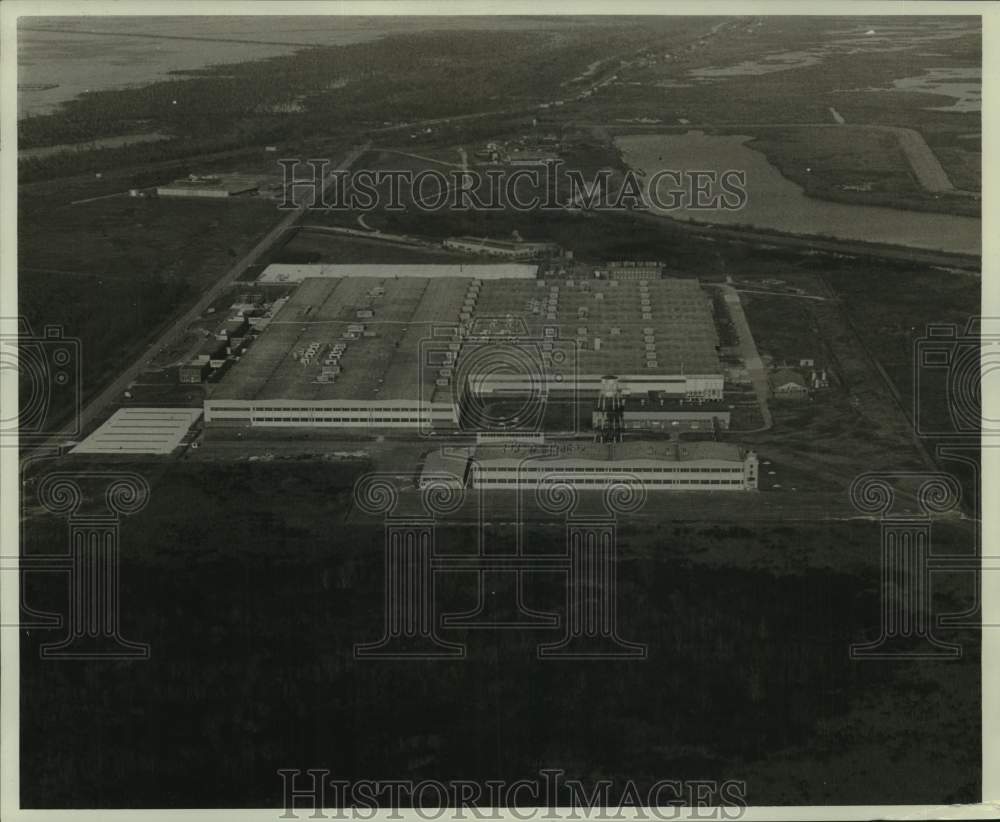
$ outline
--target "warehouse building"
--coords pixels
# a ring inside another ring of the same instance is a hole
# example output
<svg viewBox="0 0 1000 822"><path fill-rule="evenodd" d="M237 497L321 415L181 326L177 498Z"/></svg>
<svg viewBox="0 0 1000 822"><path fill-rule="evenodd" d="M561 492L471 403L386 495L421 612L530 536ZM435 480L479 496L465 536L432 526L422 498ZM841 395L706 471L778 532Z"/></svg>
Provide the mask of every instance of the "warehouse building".
<svg viewBox="0 0 1000 822"><path fill-rule="evenodd" d="M537 489L549 484L565 484L585 490L599 490L623 481L637 482L648 491L737 491L756 490L758 486L758 458L754 452L745 450L734 444L711 442L681 442L670 440L653 442L597 443L567 443L558 447L513 445L477 447L472 455L469 476L473 488L504 490Z"/></svg>
<svg viewBox="0 0 1000 822"><path fill-rule="evenodd" d="M667 396L655 391L643 396L620 397L619 402L609 401L602 397L598 407L592 413L592 427L596 430L614 432L628 432L643 431L652 433L725 430L729 429L731 413L728 405L720 401L709 400L692 402Z"/></svg>
<svg viewBox="0 0 1000 822"><path fill-rule="evenodd" d="M434 339L435 325L448 319L457 322L470 280L414 278L387 279L364 277L305 279L205 402L205 423L273 427L414 428L428 427L445 428L457 426L457 411L449 380L439 374L447 367L421 364L422 340Z"/></svg>
<svg viewBox="0 0 1000 822"><path fill-rule="evenodd" d="M247 175L236 174L214 175L192 175L156 188L157 195L163 197L190 197L215 199L254 194L259 190L261 183L259 178Z"/></svg>
<svg viewBox="0 0 1000 822"><path fill-rule="evenodd" d="M513 318L525 329L521 337L522 346L540 348L543 363L558 359L557 350L570 344L572 361L564 362L560 379L542 380L552 393L597 398L611 374L624 394L656 392L690 400L721 400L724 380L718 353L719 344L709 301L696 279L665 279L648 282L569 280L485 283L475 307L476 317ZM484 395L526 391L539 381L534 373L499 373L477 380L477 394ZM486 333L498 335L514 322L491 320Z"/></svg>
<svg viewBox="0 0 1000 822"><path fill-rule="evenodd" d="M778 399L803 399L809 395L809 389L804 379L800 373L792 369L782 368L773 372L769 377L769 383L773 396Z"/></svg>
<svg viewBox="0 0 1000 822"><path fill-rule="evenodd" d="M662 262L654 261L610 261L603 269L595 270L595 276L619 280L633 280L638 281L659 279L663 273L664 266Z"/></svg>
<svg viewBox="0 0 1000 822"><path fill-rule="evenodd" d="M206 400L205 423L263 426L513 429L541 430L539 411L558 402L597 399L611 374L624 394L659 392L665 397L693 402L722 400L723 378L709 301L696 280L661 280L650 283L448 277L378 277L306 278Z"/></svg>

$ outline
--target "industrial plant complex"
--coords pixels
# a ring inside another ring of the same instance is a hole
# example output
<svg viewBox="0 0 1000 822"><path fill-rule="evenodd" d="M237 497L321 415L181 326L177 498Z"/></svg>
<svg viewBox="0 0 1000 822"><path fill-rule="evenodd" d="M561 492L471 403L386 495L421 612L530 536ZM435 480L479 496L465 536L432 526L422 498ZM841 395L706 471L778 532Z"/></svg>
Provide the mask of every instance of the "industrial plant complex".
<svg viewBox="0 0 1000 822"><path fill-rule="evenodd" d="M318 267L314 277L306 265L265 270L261 282L301 281L292 295L205 402L205 423L300 427L466 428L464 410L486 401L549 400L595 401L610 390L625 395L656 393L683 417L722 399L723 379L710 303L696 280L614 281L551 280L490 276L494 267L507 276L511 266L495 266L442 266L442 276L429 276L432 266L417 266L419 276L409 276L408 267L384 267L383 276L371 276L373 266Z"/></svg>
<svg viewBox="0 0 1000 822"><path fill-rule="evenodd" d="M458 466L451 455L445 475L482 490L537 486L555 478L578 487L605 486L626 477L658 490L754 490L757 486L757 455L716 437L730 426L730 411L723 399L724 377L711 300L696 278L539 278L537 266L506 263L471 265L379 265L281 264L268 266L258 277L258 286L281 285L290 289L256 325L256 334L206 396L203 421L209 429L383 430L446 436L478 435L479 446L465 450ZM715 436L712 441L680 441L685 431ZM423 477L440 472L433 455L423 465Z"/></svg>
<svg viewBox="0 0 1000 822"><path fill-rule="evenodd" d="M146 11L147 4L12 0L1 6L8 204L0 351L6 632L0 632L5 698L0 701L0 820L217 813L313 819L367 808L383 815L471 813L552 822L671 811L680 818L865 817L985 818L999 796L989 717L997 713L987 590L997 546L983 515L1000 424L989 404L998 356L991 272L983 267L989 102L981 93L1000 19L982 3L868 3L843 11L781 3L643 4L637 10L564 3L433 7L430 3L226 3L224 13Z"/></svg>

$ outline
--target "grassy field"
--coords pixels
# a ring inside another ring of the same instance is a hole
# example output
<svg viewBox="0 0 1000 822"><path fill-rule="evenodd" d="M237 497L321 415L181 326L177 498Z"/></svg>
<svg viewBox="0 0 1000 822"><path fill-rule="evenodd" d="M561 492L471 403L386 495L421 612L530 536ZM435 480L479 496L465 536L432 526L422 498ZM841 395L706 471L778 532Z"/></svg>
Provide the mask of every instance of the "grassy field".
<svg viewBox="0 0 1000 822"><path fill-rule="evenodd" d="M815 325L810 316L808 301L792 297L772 296L744 293L740 298L754 335L754 340L761 354L770 358L776 366L785 363L796 368L802 359L813 359L822 365L822 342L815 337Z"/></svg>
<svg viewBox="0 0 1000 822"><path fill-rule="evenodd" d="M914 369L917 341L924 336L929 323L953 324L957 337L950 349L959 350L969 318L979 315L980 281L975 277L902 265L892 266L845 265L830 261L812 266L836 299L824 302L742 294L755 339L762 351L781 359L816 355L830 370L834 388L817 395L814 402L794 405L771 403L776 418L774 431L747 438L762 451L778 455L793 454L847 480L865 470L929 470L913 439L918 413L920 440L927 455L935 459L935 446L946 441L948 436L924 436L926 430L954 431L948 415L949 404L954 401L945 370L922 369L920 394L915 394ZM967 510L973 507L978 488L968 467L936 458L943 470L952 471L963 486Z"/></svg>
<svg viewBox="0 0 1000 822"><path fill-rule="evenodd" d="M937 194L926 191L914 176L908 161L900 148L896 134L858 128L815 128L769 129L758 132L749 145L765 154L784 176L796 182L811 196L843 202L964 214L978 216L981 208L976 200L959 195ZM962 165L959 180L951 182L961 189L968 182L973 190L979 190L978 155L952 148L948 158ZM852 190L852 187L868 187L865 191ZM976 180L970 176L975 169Z"/></svg>
<svg viewBox="0 0 1000 822"><path fill-rule="evenodd" d="M911 271L888 268L873 278L860 271L843 270L827 275L826 280L842 300L848 313L866 344L877 356L906 401L913 399L914 343L925 335L927 325L933 323L954 324L962 334L969 319L981 315L981 283L979 278L938 271L915 270Z"/></svg>
<svg viewBox="0 0 1000 822"><path fill-rule="evenodd" d="M843 476L846 482L866 470L913 470L922 467L921 457L914 445L909 420L894 401L891 392L844 318L841 306L835 301L822 302L744 294L748 319L760 350L776 360L797 363L800 358L816 359L818 367L827 368L832 386L801 402L770 402L776 424L772 431L749 438L764 452L793 453L834 475Z"/></svg>
<svg viewBox="0 0 1000 822"><path fill-rule="evenodd" d="M957 434L977 461L978 432L951 420L951 409L964 407L974 420L980 418L980 397L962 393L960 397L955 392L978 384L978 379L954 378L963 373L979 374L978 361L961 365L961 351L978 350L979 342L976 330L969 335L967 328L970 320L981 316L981 283L978 278L946 272L886 270L876 278L865 277L863 272L845 271L827 275L827 283L842 299L845 314L862 343L881 366L898 394L898 402L907 415L910 428L917 431L930 454L934 455L941 444L954 443ZM927 338L929 324L947 325L953 329L954 338L935 347L954 356L959 365L946 369L919 365L918 353L921 340ZM967 466L937 457L943 469L955 472L963 486L967 506L972 507L979 489Z"/></svg>
<svg viewBox="0 0 1000 822"><path fill-rule="evenodd" d="M279 767L327 767L339 778L533 778L542 767L557 767L583 779L630 777L645 786L657 779L746 779L750 803L971 802L978 796L979 674L976 637L948 631L942 638L965 643L963 660L925 663L849 660L847 646L878 634L878 525L861 521L790 526L662 522L621 527L618 603L621 636L648 644L647 660L580 663L536 660L535 643L558 639L559 631L447 631L447 638L469 644L466 661L406 662L355 661L351 647L382 635L382 526L342 522L355 468L299 461L294 473L281 464L163 464L142 469L153 473L151 505L123 525L122 620L124 636L151 643L152 658L142 662L86 663L40 661L37 646L54 632L32 631L22 640L22 801L26 807L276 806L281 801ZM473 577L463 573L442 575L436 600L442 611L460 611L474 604ZM533 607L561 611L565 584L553 573L530 576L526 595ZM27 589L32 608L62 610L62 579L36 575ZM40 516L26 530L26 551L51 550L64 532L60 521ZM475 532L456 526L438 528L442 551L469 551ZM560 550L562 529L537 525L527 533L531 550ZM963 607L969 594L966 580L938 593L937 609ZM936 525L935 548L961 550L968 534ZM511 544L513 532L498 524L486 536L495 549ZM510 592L500 580L493 589L497 609Z"/></svg>

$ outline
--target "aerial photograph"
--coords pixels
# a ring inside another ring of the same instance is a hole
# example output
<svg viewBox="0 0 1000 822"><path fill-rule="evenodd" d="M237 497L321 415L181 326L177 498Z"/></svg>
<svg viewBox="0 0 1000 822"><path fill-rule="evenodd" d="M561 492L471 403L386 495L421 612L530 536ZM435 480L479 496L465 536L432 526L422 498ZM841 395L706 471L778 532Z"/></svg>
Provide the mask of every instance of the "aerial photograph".
<svg viewBox="0 0 1000 822"><path fill-rule="evenodd" d="M329 818L418 809L424 818L570 817L651 811L643 819L734 819L771 806L977 806L988 799L983 760L982 377L1000 361L982 306L982 16L928 12L900 2L892 14L801 4L812 13L669 13L565 13L541 2L533 14L399 13L344 13L345 4L317 4L312 13L174 16L165 4L82 5L74 15L16 1L2 18L11 80L4 101L4 296L0 333L3 389L4 809L46 820L60 812L243 809L237 819Z"/></svg>

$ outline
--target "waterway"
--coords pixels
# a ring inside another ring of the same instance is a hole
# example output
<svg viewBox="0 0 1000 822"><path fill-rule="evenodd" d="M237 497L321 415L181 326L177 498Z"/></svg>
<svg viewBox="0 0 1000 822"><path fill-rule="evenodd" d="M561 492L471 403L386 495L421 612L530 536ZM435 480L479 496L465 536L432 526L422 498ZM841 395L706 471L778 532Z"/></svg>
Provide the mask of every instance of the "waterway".
<svg viewBox="0 0 1000 822"><path fill-rule="evenodd" d="M661 169L682 171L701 170L715 171L738 170L746 172L747 204L740 210L699 210L686 207L665 211L652 208L674 219L732 226L742 225L794 234L819 236L975 255L981 253L981 222L978 218L826 201L807 196L801 187L781 174L762 154L745 145L752 137L740 135L708 135L696 130L682 134L646 134L621 136L616 141L628 166L649 176Z"/></svg>

